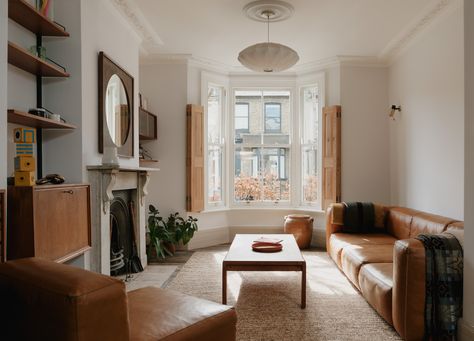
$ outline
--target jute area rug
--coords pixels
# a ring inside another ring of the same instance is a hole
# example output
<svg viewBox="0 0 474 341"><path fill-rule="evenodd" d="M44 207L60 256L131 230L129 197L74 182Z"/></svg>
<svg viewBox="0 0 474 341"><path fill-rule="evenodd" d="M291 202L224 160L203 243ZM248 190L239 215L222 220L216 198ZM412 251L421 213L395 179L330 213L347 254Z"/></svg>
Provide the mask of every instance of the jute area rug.
<svg viewBox="0 0 474 341"><path fill-rule="evenodd" d="M303 253L307 263L307 309L300 309L300 295L301 273L291 272L228 272L228 305L234 305L238 316L237 337L238 341L267 341L348 340L401 340L393 328L378 315L338 269L324 251L308 251ZM228 247L195 252L189 260L166 288L221 303L221 267L228 248Z"/></svg>

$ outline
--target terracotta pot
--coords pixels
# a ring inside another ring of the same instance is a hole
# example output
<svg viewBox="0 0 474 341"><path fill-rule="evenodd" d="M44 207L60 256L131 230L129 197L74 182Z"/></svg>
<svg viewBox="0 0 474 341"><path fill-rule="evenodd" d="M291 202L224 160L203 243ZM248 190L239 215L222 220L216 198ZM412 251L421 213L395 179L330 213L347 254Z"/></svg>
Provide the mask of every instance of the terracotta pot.
<svg viewBox="0 0 474 341"><path fill-rule="evenodd" d="M174 243L166 242L167 243L163 243L163 245L170 253L174 255L176 251L176 245Z"/></svg>
<svg viewBox="0 0 474 341"><path fill-rule="evenodd" d="M308 215L291 214L285 217L284 228L284 232L293 234L300 249L304 249L309 247L312 239L313 224L314 218Z"/></svg>

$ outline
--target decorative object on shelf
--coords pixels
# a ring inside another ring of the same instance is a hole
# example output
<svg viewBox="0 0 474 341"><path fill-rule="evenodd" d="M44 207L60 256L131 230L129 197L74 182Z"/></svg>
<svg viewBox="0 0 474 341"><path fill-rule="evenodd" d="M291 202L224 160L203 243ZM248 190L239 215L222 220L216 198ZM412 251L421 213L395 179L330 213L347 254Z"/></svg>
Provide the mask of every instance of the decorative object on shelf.
<svg viewBox="0 0 474 341"><path fill-rule="evenodd" d="M134 153L134 138L133 134L134 108L134 78L102 52L99 55L99 152L105 153L105 147L116 147L118 156L133 157Z"/></svg>
<svg viewBox="0 0 474 341"><path fill-rule="evenodd" d="M197 219L189 216L185 219L180 216L178 212L169 215L166 220L160 215L158 210L153 205L149 205L148 228L149 246L148 251L150 259L152 255L151 251L152 249L156 252L156 256L164 258L168 255L173 255L176 249L176 245L181 242L183 245L187 245L194 235L194 233L198 230Z"/></svg>
<svg viewBox="0 0 474 341"><path fill-rule="evenodd" d="M35 56L36 56L41 59L46 60L46 48L43 46L38 46L34 45L30 47L29 52Z"/></svg>
<svg viewBox="0 0 474 341"><path fill-rule="evenodd" d="M34 171L15 171L15 186L34 186L35 184L35 178Z"/></svg>
<svg viewBox="0 0 474 341"><path fill-rule="evenodd" d="M251 70L258 72L280 72L288 69L297 63L299 59L297 52L289 47L281 44L270 42L270 22L282 21L288 19L293 13L293 6L283 1L269 0L261 0L251 2L244 7L243 11L250 19L258 21L265 21L267 24L267 42L256 44L248 47L240 52L238 58L241 64Z"/></svg>
<svg viewBox="0 0 474 341"><path fill-rule="evenodd" d="M390 110L389 116L391 120L395 120L395 113L398 112L396 111L401 112L401 107L400 105L396 106L397 105L392 105L391 108L391 112Z"/></svg>
<svg viewBox="0 0 474 341"><path fill-rule="evenodd" d="M17 143L25 143L29 144L36 143L36 129L34 128L25 128L21 127L23 128L16 128L13 130L14 134L14 142Z"/></svg>
<svg viewBox="0 0 474 341"><path fill-rule="evenodd" d="M16 143L15 148L16 146L16 155L33 155L33 144L31 143Z"/></svg>
<svg viewBox="0 0 474 341"><path fill-rule="evenodd" d="M36 7L39 12L44 16L49 18L49 19L53 20L54 16L54 7L53 0L36 0Z"/></svg>
<svg viewBox="0 0 474 341"><path fill-rule="evenodd" d="M14 167L15 171L35 171L35 158L32 156L23 155L21 156L16 156L14 160Z"/></svg>
<svg viewBox="0 0 474 341"><path fill-rule="evenodd" d="M14 186L33 186L35 183L35 160L33 156L33 145L36 140L36 128L15 128L13 132L16 152L15 163Z"/></svg>
<svg viewBox="0 0 474 341"><path fill-rule="evenodd" d="M62 176L58 174L49 174L44 177L36 181L37 186L38 185L42 185L49 184L57 185L61 184L65 182L65 177Z"/></svg>
<svg viewBox="0 0 474 341"><path fill-rule="evenodd" d="M300 249L304 249L310 247L312 236L313 228L313 224L314 218L308 215L293 214L291 215L285 216L284 227L284 232L286 233L293 234Z"/></svg>
<svg viewBox="0 0 474 341"><path fill-rule="evenodd" d="M42 108L32 108L28 110L28 113L34 115L41 117L46 117L46 110Z"/></svg>

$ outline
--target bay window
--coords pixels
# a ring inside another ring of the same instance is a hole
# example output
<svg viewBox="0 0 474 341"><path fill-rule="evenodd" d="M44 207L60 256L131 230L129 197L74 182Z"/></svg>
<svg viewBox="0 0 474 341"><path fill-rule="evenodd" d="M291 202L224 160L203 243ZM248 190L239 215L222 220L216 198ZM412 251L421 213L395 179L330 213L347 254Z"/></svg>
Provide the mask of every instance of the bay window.
<svg viewBox="0 0 474 341"><path fill-rule="evenodd" d="M206 144L206 186L207 190L206 207L211 210L215 207L235 208L240 207L265 207L306 208L317 209L321 208L321 128L321 98L324 94L321 90L324 80L320 78L307 78L308 82L298 88L295 83L287 87L260 88L256 87L233 87L230 101L226 101L226 86L210 80L211 76L207 75L202 84L207 93L202 93L206 100L205 109L207 139Z"/></svg>

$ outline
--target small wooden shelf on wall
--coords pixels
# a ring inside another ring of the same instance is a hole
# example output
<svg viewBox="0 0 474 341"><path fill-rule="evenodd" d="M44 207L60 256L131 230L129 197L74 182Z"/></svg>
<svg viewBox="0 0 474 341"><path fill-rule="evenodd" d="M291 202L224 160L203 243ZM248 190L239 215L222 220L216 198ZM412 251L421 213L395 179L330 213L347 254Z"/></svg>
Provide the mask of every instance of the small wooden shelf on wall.
<svg viewBox="0 0 474 341"><path fill-rule="evenodd" d="M30 31L38 35L45 36L49 36L68 37L69 33L65 31L65 29L37 11L32 5L23 0L9 0L8 7L8 17Z"/></svg>
<svg viewBox="0 0 474 341"><path fill-rule="evenodd" d="M15 44L11 42L8 42L8 63L35 75L43 77L69 77L69 73L66 72L60 68L41 59Z"/></svg>
<svg viewBox="0 0 474 341"><path fill-rule="evenodd" d="M11 109L8 109L8 122L31 127L46 129L75 129L76 127L70 124L56 121L27 113Z"/></svg>

